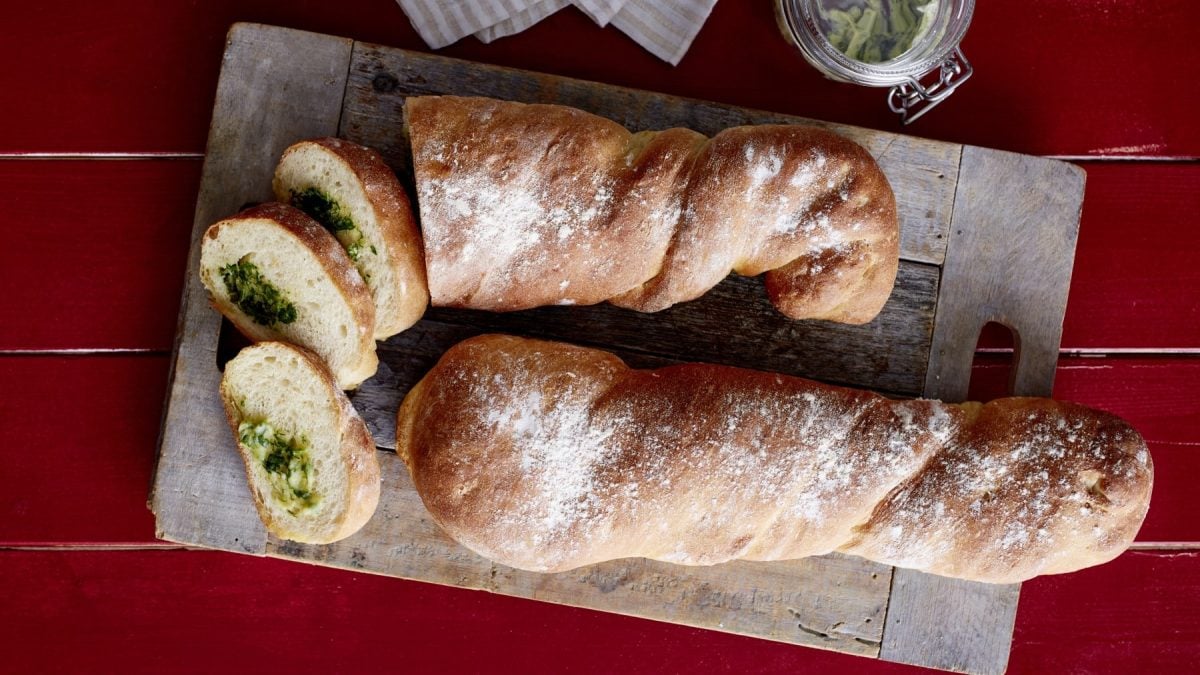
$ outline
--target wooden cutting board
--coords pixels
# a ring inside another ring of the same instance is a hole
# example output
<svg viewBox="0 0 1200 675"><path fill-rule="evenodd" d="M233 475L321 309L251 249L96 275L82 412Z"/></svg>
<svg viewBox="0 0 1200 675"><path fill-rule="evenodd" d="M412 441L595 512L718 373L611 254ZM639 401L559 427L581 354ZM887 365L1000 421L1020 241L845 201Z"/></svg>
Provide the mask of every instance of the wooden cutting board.
<svg viewBox="0 0 1200 675"><path fill-rule="evenodd" d="M685 567L634 558L551 575L524 572L489 562L452 542L430 521L393 449L395 413L404 394L451 344L475 334L500 331L602 346L643 367L683 361L705 361L801 375L898 395L963 400L978 333L985 321L1003 322L1015 332L1014 394L1050 395L1083 197L1084 172L1071 164L987 149L940 142L427 55L277 27L238 23L229 34L209 135L151 504L160 538L184 544L296 560L585 607L933 667L977 673L1001 673L1007 663L1019 587L955 581L840 555L773 563L736 562L710 567ZM607 306L543 309L507 314L435 309L415 327L380 345L380 371L351 397L379 444L384 498L364 530L331 546L300 545L268 536L254 511L243 469L217 397L223 326L198 279L199 237L208 225L249 203L268 200L274 164L285 147L302 138L336 135L379 149L404 181L410 182L408 149L401 122L406 95L445 93L567 104L606 116L633 130L686 126L709 135L732 125L779 122L819 124L852 138L873 152L895 189L902 226L901 264L896 289L879 318L862 327L789 320L772 309L757 279L730 278L701 299L649 316Z"/></svg>

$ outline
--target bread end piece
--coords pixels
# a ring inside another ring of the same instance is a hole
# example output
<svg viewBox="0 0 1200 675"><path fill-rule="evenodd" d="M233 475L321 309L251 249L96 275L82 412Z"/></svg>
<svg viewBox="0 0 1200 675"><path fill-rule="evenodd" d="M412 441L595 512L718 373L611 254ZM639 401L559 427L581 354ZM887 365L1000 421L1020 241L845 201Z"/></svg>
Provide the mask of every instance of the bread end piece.
<svg viewBox="0 0 1200 675"><path fill-rule="evenodd" d="M374 444L365 425L318 356L308 350L280 342L265 342L246 348L227 364L219 389L225 413L242 458L257 511L269 531L280 538L311 544L326 544L342 539L358 531L372 517L380 498L380 469Z"/></svg>
<svg viewBox="0 0 1200 675"><path fill-rule="evenodd" d="M369 288L375 307L375 339L383 340L408 328L421 318L430 300L421 238L408 196L392 171L375 150L342 139L326 137L300 141L285 150L274 173L273 187L276 199L302 209L329 230L348 253Z"/></svg>
<svg viewBox="0 0 1200 675"><path fill-rule="evenodd" d="M378 365L374 341L374 307L368 289L346 253L333 236L302 212L287 205L271 203L254 207L210 226L202 237L200 275L215 308L235 325L239 331L255 342L280 339L315 351L326 363L341 389L352 389L374 374Z"/></svg>

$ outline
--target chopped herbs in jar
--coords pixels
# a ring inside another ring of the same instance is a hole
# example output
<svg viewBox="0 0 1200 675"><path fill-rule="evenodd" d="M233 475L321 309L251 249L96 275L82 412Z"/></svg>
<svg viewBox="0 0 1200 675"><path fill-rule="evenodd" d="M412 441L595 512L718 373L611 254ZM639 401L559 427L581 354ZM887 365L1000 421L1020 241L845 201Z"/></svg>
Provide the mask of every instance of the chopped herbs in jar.
<svg viewBox="0 0 1200 675"><path fill-rule="evenodd" d="M938 0L822 0L818 5L822 31L831 45L851 59L865 63L881 63L898 58L922 40L929 31L938 10Z"/></svg>
<svg viewBox="0 0 1200 675"><path fill-rule="evenodd" d="M286 438L266 421L242 421L238 427L239 441L261 465L266 472L275 498L292 516L317 505L319 499L312 491L312 463L307 451L307 440L303 437Z"/></svg>
<svg viewBox="0 0 1200 675"><path fill-rule="evenodd" d="M281 291L263 276L257 266L248 260L248 256L234 263L223 266L219 271L229 294L230 300L243 312L258 324L269 327L279 324L289 324L297 318L297 309Z"/></svg>

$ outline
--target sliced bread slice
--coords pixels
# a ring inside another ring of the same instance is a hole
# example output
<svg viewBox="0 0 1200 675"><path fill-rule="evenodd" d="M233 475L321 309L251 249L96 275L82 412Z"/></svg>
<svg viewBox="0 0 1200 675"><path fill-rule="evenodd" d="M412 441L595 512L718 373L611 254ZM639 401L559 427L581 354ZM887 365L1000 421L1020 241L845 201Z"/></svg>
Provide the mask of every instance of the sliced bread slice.
<svg viewBox="0 0 1200 675"><path fill-rule="evenodd" d="M283 342L263 342L246 348L226 364L219 392L243 461L257 510L267 529L278 537L304 543L323 544L344 538L359 530L373 515L380 497L380 470L375 446L365 424L316 354Z"/></svg>
<svg viewBox="0 0 1200 675"><path fill-rule="evenodd" d="M338 242L320 225L300 211L289 206L271 203L254 207L210 226L202 238L200 274L217 310L227 317L241 332L254 341L283 340L311 349L323 358L341 389L352 389L375 372L378 364L374 340L374 306L363 280Z"/></svg>
<svg viewBox="0 0 1200 675"><path fill-rule="evenodd" d="M284 152L276 169L273 185L277 200L300 208L335 235L355 264L371 292L376 310L375 338L382 340L406 329L419 320L427 307L429 298L421 239L407 194L391 170L373 149L335 138L320 138L296 143Z"/></svg>

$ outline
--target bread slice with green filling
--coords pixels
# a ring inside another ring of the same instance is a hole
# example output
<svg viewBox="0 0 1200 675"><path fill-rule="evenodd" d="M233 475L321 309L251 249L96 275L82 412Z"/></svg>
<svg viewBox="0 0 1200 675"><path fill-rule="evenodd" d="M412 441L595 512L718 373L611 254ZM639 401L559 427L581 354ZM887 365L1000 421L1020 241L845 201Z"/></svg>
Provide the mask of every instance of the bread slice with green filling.
<svg viewBox="0 0 1200 675"><path fill-rule="evenodd" d="M278 537L304 543L323 544L343 539L359 530L373 515L380 497L380 470L375 446L364 423L318 356L307 350L280 342L263 342L246 348L226 364L219 392L242 459L258 513L269 531Z"/></svg>
<svg viewBox="0 0 1200 675"><path fill-rule="evenodd" d="M276 199L301 209L320 223L338 239L364 279L372 295L376 314L375 338L381 340L407 329L423 316L429 298L421 239L407 194L391 170L373 149L335 138L319 138L295 143L284 152L276 169L273 184Z"/></svg>
<svg viewBox="0 0 1200 675"><path fill-rule="evenodd" d="M210 226L202 238L200 274L215 307L252 341L282 340L311 349L323 359L341 389L352 389L374 373L378 364L374 339L374 307L369 291L343 248L325 229L298 209L282 204L271 203L254 207Z"/></svg>

